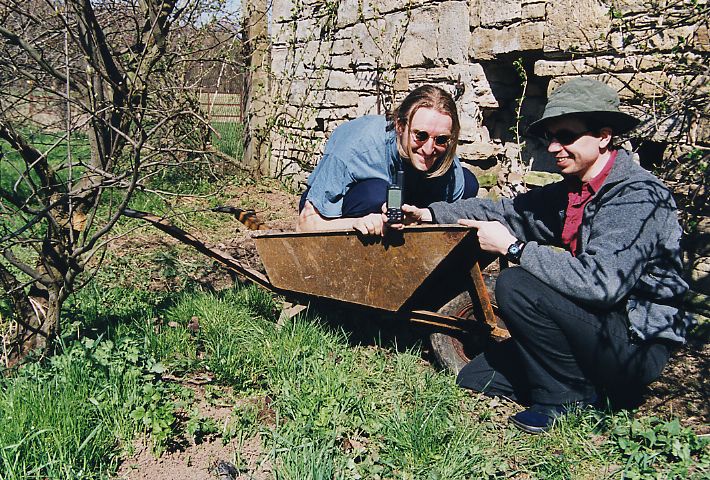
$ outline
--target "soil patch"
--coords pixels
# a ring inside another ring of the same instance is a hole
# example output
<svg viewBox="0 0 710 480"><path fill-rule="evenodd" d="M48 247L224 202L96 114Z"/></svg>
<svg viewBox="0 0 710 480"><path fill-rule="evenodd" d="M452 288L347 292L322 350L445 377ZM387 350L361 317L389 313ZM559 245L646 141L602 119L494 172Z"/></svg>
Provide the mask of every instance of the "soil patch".
<svg viewBox="0 0 710 480"><path fill-rule="evenodd" d="M199 439L185 437L178 439L158 459L152 452L149 445L144 438L134 444L134 454L122 462L117 474L116 479L137 480L241 480L264 480L272 478L271 466L264 454L259 434L243 440L237 437L225 441L222 436L211 434ZM213 420L220 430L225 431L232 417L232 412L243 403L266 403L258 399L242 399L228 403L229 394L219 397L216 403L206 392L203 386L188 384L185 385L193 390L195 397L194 403L197 407L201 418ZM184 422L187 418L179 413L178 417Z"/></svg>
<svg viewBox="0 0 710 480"><path fill-rule="evenodd" d="M710 405L707 401L710 397L710 345L702 337L690 337L688 344L678 351L674 353L659 379L651 384L639 412L646 415L655 415L664 418L674 416L678 416L684 425L692 427L696 434L710 435Z"/></svg>

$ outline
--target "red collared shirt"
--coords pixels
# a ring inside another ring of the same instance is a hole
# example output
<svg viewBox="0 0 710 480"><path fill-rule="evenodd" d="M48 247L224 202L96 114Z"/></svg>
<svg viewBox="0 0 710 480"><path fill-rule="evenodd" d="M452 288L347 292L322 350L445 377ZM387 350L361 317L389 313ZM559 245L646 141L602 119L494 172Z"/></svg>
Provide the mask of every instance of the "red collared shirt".
<svg viewBox="0 0 710 480"><path fill-rule="evenodd" d="M567 177L568 195L568 202L561 239L563 243L572 254L573 256L577 255L579 232L582 222L584 209L586 205L593 197L607 178L616 158L617 151L613 150L603 170L588 182L582 182L576 177Z"/></svg>

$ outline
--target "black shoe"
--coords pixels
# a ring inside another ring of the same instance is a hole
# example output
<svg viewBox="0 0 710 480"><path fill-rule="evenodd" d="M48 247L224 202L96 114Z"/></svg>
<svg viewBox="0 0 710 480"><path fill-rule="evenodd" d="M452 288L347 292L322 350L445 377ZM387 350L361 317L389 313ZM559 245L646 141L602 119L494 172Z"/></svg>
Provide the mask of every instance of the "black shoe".
<svg viewBox="0 0 710 480"><path fill-rule="evenodd" d="M572 411L588 407L592 405L596 400L596 398L586 401L578 401L563 405L539 404L534 404L524 411L518 413L509 417L509 421L519 429L528 433L538 434L546 432L551 429L557 419Z"/></svg>

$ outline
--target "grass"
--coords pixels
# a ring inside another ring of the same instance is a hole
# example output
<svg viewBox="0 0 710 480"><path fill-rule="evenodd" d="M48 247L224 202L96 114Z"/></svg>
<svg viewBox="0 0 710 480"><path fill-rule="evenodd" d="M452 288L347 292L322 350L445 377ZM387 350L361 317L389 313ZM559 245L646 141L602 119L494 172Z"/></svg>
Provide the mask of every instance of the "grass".
<svg viewBox="0 0 710 480"><path fill-rule="evenodd" d="M0 404L0 478L108 478L137 435L149 435L157 455L180 437L214 431L226 439L261 437L263 460L270 462L275 479L393 478L416 479L520 478L707 478L710 468L707 442L671 419L634 418L629 415L585 412L572 416L546 436L527 436L508 426L495 401L458 389L450 375L432 369L416 350L400 352L381 346L351 346L345 333L308 314L277 326L278 304L270 294L254 287L240 287L216 293L193 291L153 293L122 289L87 289L74 296L64 318L74 320L55 356L28 365L2 380ZM217 385L230 386L235 397L253 400L236 402L229 422L217 424L196 416L184 387L162 380L167 373L172 377L203 371L211 372ZM179 420L179 409L191 411L189 421Z"/></svg>
<svg viewBox="0 0 710 480"><path fill-rule="evenodd" d="M213 143L218 150L236 159L242 159L244 151L243 137L244 133L242 124L235 122L213 122L212 127L215 131L213 138Z"/></svg>
<svg viewBox="0 0 710 480"><path fill-rule="evenodd" d="M46 154L48 164L55 169L62 180L67 181L69 177L69 172L66 166L68 148L66 140L62 140L62 133L48 133L22 128L21 132L30 144L41 152ZM0 140L0 184L4 189L12 190L19 174L25 172L25 163L17 153L4 140ZM80 133L75 133L71 138L69 147L73 159L77 162L86 162L90 159L91 153L87 137ZM19 195L28 196L30 191L25 181L17 184ZM80 170L72 172L75 178L84 170ZM38 178L32 173L31 177L35 182Z"/></svg>
<svg viewBox="0 0 710 480"><path fill-rule="evenodd" d="M0 421L4 427L0 431L0 478L7 479L49 478L92 478L104 476L115 469L121 448L134 437L139 428L137 423L129 419L130 407L136 404L143 378L124 355L119 366L116 355L123 344L79 342L46 364L38 363L22 370L19 375L3 379L0 391ZM101 360L113 359L111 365Z"/></svg>

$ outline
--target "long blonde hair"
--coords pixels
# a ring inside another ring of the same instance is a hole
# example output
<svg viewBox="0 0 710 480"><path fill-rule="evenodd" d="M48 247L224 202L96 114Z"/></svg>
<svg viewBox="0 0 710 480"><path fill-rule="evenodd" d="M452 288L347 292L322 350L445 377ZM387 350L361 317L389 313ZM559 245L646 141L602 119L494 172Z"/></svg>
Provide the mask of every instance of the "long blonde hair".
<svg viewBox="0 0 710 480"><path fill-rule="evenodd" d="M429 108L448 116L452 119L451 135L447 149L430 171L426 171L427 178L437 177L446 173L452 165L456 150L460 131L460 125L456 105L451 95L439 87L431 85L424 85L415 89L393 110L391 115L392 127L398 130L402 129L405 135L411 135L410 126L416 111L421 108ZM405 158L412 158L411 138L406 151L399 136L397 136L397 146L399 154Z"/></svg>

